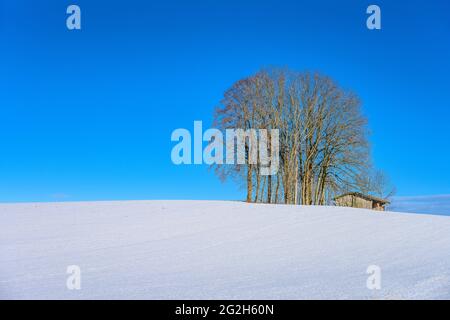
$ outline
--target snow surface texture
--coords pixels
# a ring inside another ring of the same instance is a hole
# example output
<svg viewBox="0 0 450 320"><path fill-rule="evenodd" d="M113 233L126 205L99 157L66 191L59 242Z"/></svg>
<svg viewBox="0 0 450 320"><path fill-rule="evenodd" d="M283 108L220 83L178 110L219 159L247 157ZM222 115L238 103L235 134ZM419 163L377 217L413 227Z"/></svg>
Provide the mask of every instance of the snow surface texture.
<svg viewBox="0 0 450 320"><path fill-rule="evenodd" d="M0 299L98 299L387 299L450 299L450 217L412 214L383 213L351 208L248 204L237 202L203 201L131 201L123 202L48 203L36 204L0 204ZM68 265L78 265L81 269L81 290L69 290L66 286ZM371 264L381 267L381 290L369 290L365 284L369 275L365 272Z"/></svg>

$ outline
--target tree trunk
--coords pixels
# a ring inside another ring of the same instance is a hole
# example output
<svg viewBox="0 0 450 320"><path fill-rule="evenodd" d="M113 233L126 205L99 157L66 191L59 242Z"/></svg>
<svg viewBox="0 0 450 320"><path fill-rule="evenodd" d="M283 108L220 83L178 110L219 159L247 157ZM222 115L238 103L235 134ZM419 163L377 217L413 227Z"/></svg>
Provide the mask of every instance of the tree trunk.
<svg viewBox="0 0 450 320"><path fill-rule="evenodd" d="M253 170L251 165L247 165L247 197L246 202L251 202L252 196L253 191L252 171Z"/></svg>

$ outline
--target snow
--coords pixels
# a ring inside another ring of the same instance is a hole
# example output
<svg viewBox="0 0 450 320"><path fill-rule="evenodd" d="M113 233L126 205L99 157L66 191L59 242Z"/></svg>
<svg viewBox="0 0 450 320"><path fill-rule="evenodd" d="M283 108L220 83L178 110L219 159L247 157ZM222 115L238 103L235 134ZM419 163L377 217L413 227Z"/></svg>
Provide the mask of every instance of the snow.
<svg viewBox="0 0 450 320"><path fill-rule="evenodd" d="M354 208L251 204L220 201L126 201L122 202L103 202L8 204L0 204L0 298L5 299L274 299L450 299L450 217L414 214L383 213ZM66 287L67 269L72 264L81 268L81 290L70 290ZM367 268L372 265L381 267L381 290L367 289Z"/></svg>

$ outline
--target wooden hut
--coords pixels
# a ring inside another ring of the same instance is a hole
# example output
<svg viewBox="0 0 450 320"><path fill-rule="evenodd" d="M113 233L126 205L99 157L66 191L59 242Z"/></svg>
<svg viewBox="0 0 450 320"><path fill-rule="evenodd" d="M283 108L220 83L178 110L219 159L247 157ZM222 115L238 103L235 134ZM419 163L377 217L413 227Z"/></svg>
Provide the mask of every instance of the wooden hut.
<svg viewBox="0 0 450 320"><path fill-rule="evenodd" d="M334 198L335 206L344 206L349 207L370 209L378 211L385 211L385 206L390 203L388 200L356 192L349 192L351 193L346 193L338 196Z"/></svg>

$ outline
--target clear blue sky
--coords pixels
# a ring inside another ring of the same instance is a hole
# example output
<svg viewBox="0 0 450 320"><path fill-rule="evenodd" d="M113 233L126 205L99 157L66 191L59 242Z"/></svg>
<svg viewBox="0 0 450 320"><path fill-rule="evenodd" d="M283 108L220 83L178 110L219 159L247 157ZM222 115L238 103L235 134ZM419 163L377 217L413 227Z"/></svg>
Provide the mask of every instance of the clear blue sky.
<svg viewBox="0 0 450 320"><path fill-rule="evenodd" d="M285 66L297 70L317 70L332 77L345 87L353 89L362 98L364 111L369 119L375 164L388 173L397 187L399 196L450 194L449 150L450 94L450 1L362 1L358 0L272 1L181 1L3 0L0 5L0 202L74 200L154 199L243 199L245 192L233 183L222 184L206 166L174 166L170 160L171 132L178 127L191 128L194 120L203 120L206 127L211 124L212 112L226 89L235 81L267 66ZM82 11L82 31L70 31L65 27L66 9L69 4L78 4ZM365 25L368 4L378 4L382 11L382 31L369 31Z"/></svg>

